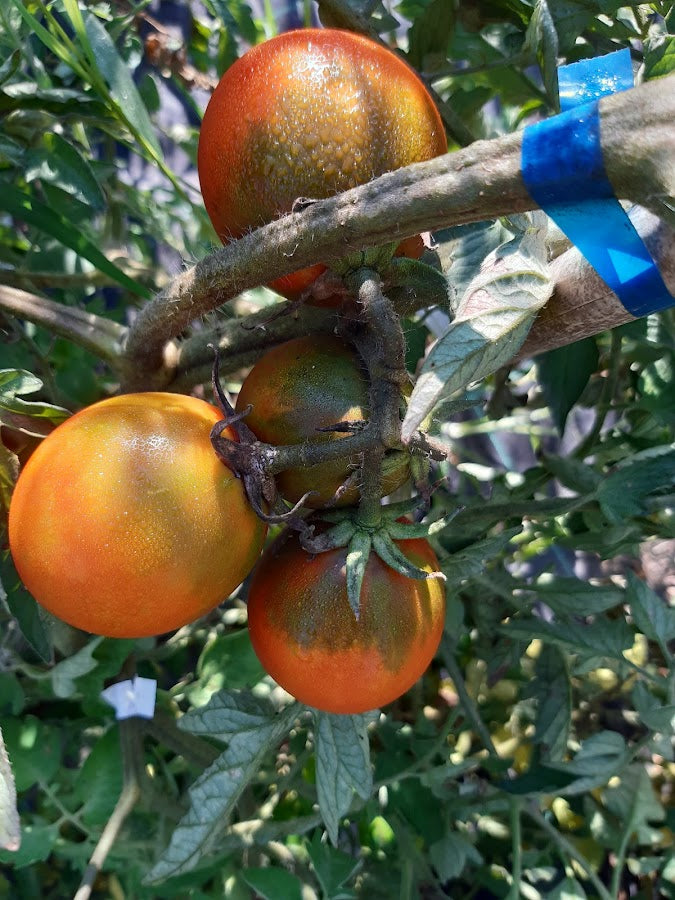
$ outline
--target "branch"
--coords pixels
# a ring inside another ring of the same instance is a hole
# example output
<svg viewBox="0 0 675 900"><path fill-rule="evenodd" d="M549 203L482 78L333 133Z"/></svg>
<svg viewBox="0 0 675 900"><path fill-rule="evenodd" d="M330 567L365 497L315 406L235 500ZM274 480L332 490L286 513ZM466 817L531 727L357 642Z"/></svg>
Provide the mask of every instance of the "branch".
<svg viewBox="0 0 675 900"><path fill-rule="evenodd" d="M337 324L337 316L329 314L327 310L305 305L295 305L285 301L265 308L249 315L225 320L212 329L197 332L178 345L175 360L175 375L171 385L173 389L177 383L189 386L210 380L213 363L213 351L208 345L217 346L219 353L219 362L221 374L234 372L253 363L259 356L273 345L307 334L333 334Z"/></svg>
<svg viewBox="0 0 675 900"><path fill-rule="evenodd" d="M56 302L22 290L4 285L0 285L0 309L11 313L18 318L26 320L45 327L52 333L66 338L75 342L108 363L114 368L119 369L123 367L123 359L121 355L121 346L127 331L125 327L107 318Z"/></svg>
<svg viewBox="0 0 675 900"><path fill-rule="evenodd" d="M142 386L167 384L173 376L175 353L165 354L165 347L194 320L245 290L320 261L333 264L350 252L404 238L423 231L494 218L536 208L525 187L520 173L521 133L478 142L460 151L386 174L369 183L279 219L212 254L176 279L140 312L129 334L126 350L128 369L138 373L137 380ZM675 91L666 89L675 83L674 75L601 100L602 144L606 167L618 196L662 214L675 193Z"/></svg>

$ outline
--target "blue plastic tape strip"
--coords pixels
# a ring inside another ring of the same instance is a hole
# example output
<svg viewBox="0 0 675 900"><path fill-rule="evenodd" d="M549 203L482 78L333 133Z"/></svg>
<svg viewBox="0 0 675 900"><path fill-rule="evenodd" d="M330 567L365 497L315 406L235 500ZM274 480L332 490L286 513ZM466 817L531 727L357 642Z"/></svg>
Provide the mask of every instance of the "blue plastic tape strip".
<svg viewBox="0 0 675 900"><path fill-rule="evenodd" d="M613 93L633 88L633 73L630 52L627 48L598 58L586 59L558 68L558 77L560 106L563 112L576 106L596 100Z"/></svg>
<svg viewBox="0 0 675 900"><path fill-rule="evenodd" d="M600 138L599 97L633 86L629 51L625 50L594 60L586 60L561 68L559 75L562 113L524 129L522 148L522 169L524 181L531 196L578 248L633 316L638 317L675 305L675 298L669 293L651 256L616 197L605 170Z"/></svg>

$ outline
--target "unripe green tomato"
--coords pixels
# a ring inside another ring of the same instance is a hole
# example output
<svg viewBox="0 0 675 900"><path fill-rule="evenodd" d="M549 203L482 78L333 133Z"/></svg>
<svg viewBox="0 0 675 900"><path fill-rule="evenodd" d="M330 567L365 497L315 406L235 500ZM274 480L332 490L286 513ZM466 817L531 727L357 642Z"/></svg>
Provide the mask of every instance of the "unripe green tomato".
<svg viewBox="0 0 675 900"><path fill-rule="evenodd" d="M369 386L364 368L357 354L347 343L334 336L309 336L295 339L274 347L260 358L244 381L236 402L236 411L242 411L250 404L252 408L245 421L259 440L277 446L304 443L323 443L341 440L346 434L337 432L321 432L316 429L344 422L369 419ZM284 499L294 504L309 490L318 492L306 501L313 509L325 506L358 465L358 458L340 459L287 470L276 475L278 490ZM383 495L390 493L406 481L409 474L408 454L396 452L385 456L383 475ZM356 483L340 499L338 506L351 505L359 499L359 489Z"/></svg>

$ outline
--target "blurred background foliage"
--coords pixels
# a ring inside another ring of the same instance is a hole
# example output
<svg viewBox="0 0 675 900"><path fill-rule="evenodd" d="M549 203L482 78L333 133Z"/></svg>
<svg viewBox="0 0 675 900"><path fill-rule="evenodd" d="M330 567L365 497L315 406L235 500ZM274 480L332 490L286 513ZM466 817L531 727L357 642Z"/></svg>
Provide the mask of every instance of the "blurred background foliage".
<svg viewBox="0 0 675 900"><path fill-rule="evenodd" d="M246 633L245 585L228 605L168 638L135 642L92 639L41 617L3 559L0 599L0 725L16 781L23 839L19 851L0 850L0 898L72 897L122 788L123 770L135 765L143 794L113 844L91 896L116 898L492 898L675 897L673 775L675 592L674 316L671 311L499 371L437 417L436 431L451 449L450 462L439 467L433 512L464 508L438 539L450 591L446 635L434 666L410 693L372 717L316 716L294 705L264 676ZM675 67L675 7L669 2L627 5L589 0L405 0L401 2L224 0L87 3L74 0L3 0L0 7L0 282L126 324L151 294L218 243L200 199L194 164L200 117L220 73L249 46L285 29L319 23L368 24L388 45L398 48L437 93L452 147L515 130L528 118L556 112L556 64L629 46L639 78L661 77ZM0 369L32 372L36 378L0 379L0 498L8 500L15 460L60 417L115 390L116 378L102 359L59 336L0 309ZM118 723L99 693L124 665L158 681L157 719ZM434 331L434 318L407 322L411 367ZM273 298L262 288L218 311L218 318L257 309ZM486 236L476 264L492 245Z"/></svg>

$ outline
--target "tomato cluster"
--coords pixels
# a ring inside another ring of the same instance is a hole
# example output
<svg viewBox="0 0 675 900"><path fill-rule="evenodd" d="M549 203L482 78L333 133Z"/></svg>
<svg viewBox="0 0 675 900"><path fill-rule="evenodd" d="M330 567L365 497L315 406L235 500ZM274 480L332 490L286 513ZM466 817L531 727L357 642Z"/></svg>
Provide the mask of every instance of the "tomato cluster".
<svg viewBox="0 0 675 900"><path fill-rule="evenodd" d="M82 410L51 432L27 461L14 491L9 516L9 543L21 580L47 610L78 628L110 637L142 637L173 630L200 617L222 601L253 571L248 610L251 641L266 670L297 699L333 713L357 713L388 703L407 690L425 670L437 649L444 623L445 597L442 581L423 577L438 570L438 560L426 538L396 540L392 556L406 563L397 571L374 553L364 560L357 616L348 589L349 547L336 545L313 555L304 550L296 533L288 530L261 555L267 524L254 511L247 482L214 452L216 438L242 448L242 431L228 426L219 410L200 399L167 393L138 393L107 399ZM309 30L283 35L252 50L230 68L219 84L205 114L199 147L199 171L206 208L224 242L289 210L298 196L326 197L390 170L444 152L445 140L439 116L418 77L395 55L372 42L346 32ZM272 347L252 368L240 390L235 408L256 440L272 446L333 444L367 423L371 415L371 386L362 359L352 346L336 336L307 336ZM289 507L303 499L308 507L351 506L360 500L360 457L342 456L276 473L275 488ZM381 493L386 496L410 478L408 454L388 451L382 463ZM278 287L291 296L311 282L322 266L291 275ZM406 244L398 252L418 252Z"/></svg>

